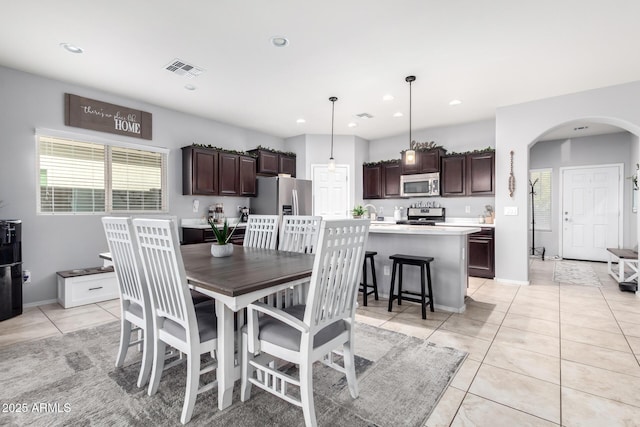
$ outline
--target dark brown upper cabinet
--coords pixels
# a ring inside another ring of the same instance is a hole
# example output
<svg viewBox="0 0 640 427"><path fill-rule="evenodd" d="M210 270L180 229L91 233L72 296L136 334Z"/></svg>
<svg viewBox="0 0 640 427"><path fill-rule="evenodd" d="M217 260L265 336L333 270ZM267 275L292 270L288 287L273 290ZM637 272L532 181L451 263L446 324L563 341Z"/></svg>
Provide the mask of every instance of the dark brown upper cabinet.
<svg viewBox="0 0 640 427"><path fill-rule="evenodd" d="M219 195L224 196L239 196L239 155L235 154L220 152L219 155Z"/></svg>
<svg viewBox="0 0 640 427"><path fill-rule="evenodd" d="M414 165L409 165L405 164L405 153L402 153L401 166L401 173L405 175L410 174L438 172L440 172L440 159L445 153L443 149L429 149L431 150L416 151L416 161Z"/></svg>
<svg viewBox="0 0 640 427"><path fill-rule="evenodd" d="M287 155L282 153L276 153L271 151L259 149L255 149L248 152L257 155L257 166L256 170L258 175L267 176L274 176L283 173L289 174L294 178L296 175L296 157Z"/></svg>
<svg viewBox="0 0 640 427"><path fill-rule="evenodd" d="M292 178L296 176L296 157L288 156L283 154L279 154L279 173L291 174Z"/></svg>
<svg viewBox="0 0 640 427"><path fill-rule="evenodd" d="M256 158L248 156L239 156L239 180L240 196L256 196Z"/></svg>
<svg viewBox="0 0 640 427"><path fill-rule="evenodd" d="M465 196L480 196L493 195L495 191L495 152L491 152L462 154L442 157L441 164L441 180L442 190L441 195L446 197Z"/></svg>
<svg viewBox="0 0 640 427"><path fill-rule="evenodd" d="M466 196L466 155L455 155L453 156L446 156L441 159L441 196Z"/></svg>
<svg viewBox="0 0 640 427"><path fill-rule="evenodd" d="M383 166L382 182L383 184L383 192L382 197L387 198L399 198L401 189L400 185L401 167L401 162L399 161L395 163L385 163Z"/></svg>
<svg viewBox="0 0 640 427"><path fill-rule="evenodd" d="M256 159L253 157L211 149L189 146L182 148L183 162L183 195L190 195L250 196L256 196Z"/></svg>
<svg viewBox="0 0 640 427"><path fill-rule="evenodd" d="M363 199L398 198L400 198L400 188L401 162L399 161L387 162L375 165L363 166Z"/></svg>
<svg viewBox="0 0 640 427"><path fill-rule="evenodd" d="M382 184L382 177L383 171L381 165L375 165L373 166L363 166L363 199L377 199L383 197Z"/></svg>
<svg viewBox="0 0 640 427"><path fill-rule="evenodd" d="M183 178L183 195L219 195L218 166L218 151L194 147L182 147L182 152L183 162L182 166Z"/></svg>
<svg viewBox="0 0 640 427"><path fill-rule="evenodd" d="M467 155L467 194L471 196L475 196L494 195L495 191L495 152L487 152L485 153L475 153Z"/></svg>

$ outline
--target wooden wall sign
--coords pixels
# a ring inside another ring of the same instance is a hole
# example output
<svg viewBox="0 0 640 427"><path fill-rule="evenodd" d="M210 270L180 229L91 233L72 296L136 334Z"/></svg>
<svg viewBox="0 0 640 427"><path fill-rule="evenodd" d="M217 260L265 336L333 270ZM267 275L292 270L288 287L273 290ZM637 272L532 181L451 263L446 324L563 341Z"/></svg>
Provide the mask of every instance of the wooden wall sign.
<svg viewBox="0 0 640 427"><path fill-rule="evenodd" d="M67 93L65 96L65 125L145 139L152 140L152 117L151 113L132 109Z"/></svg>

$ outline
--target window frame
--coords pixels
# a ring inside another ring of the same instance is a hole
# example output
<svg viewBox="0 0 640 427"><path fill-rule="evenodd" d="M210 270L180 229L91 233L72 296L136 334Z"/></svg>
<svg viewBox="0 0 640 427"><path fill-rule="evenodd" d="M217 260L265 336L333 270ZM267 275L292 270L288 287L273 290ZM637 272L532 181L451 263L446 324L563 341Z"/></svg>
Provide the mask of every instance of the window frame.
<svg viewBox="0 0 640 427"><path fill-rule="evenodd" d="M531 178L531 174L535 172L536 173L543 173L545 172L549 174L549 207L547 215L548 219L548 225L542 226L544 227L539 226L538 220L536 220L535 231L550 232L553 230L553 216L552 218L553 210L553 168L537 168L535 169L529 169L528 174L529 181ZM531 207L532 213L535 209L535 206L533 202L529 192L530 201L529 202ZM529 221L528 227L529 231L533 229L533 225L531 221ZM531 191L530 185L528 190Z"/></svg>
<svg viewBox="0 0 640 427"><path fill-rule="evenodd" d="M123 214L165 214L169 212L169 201L168 170L170 162L169 156L170 150L166 148L140 144L136 144L120 140L110 139L88 134L63 131L51 129L36 128L34 140L35 148L36 210L36 214L45 216L66 215L90 215ZM105 205L104 211L98 212L79 211L75 212L42 212L41 194L40 143L40 137L46 137L78 142L103 145L105 149L104 167ZM161 205L160 210L113 210L112 147L131 149L152 153L158 153L162 155L161 176Z"/></svg>

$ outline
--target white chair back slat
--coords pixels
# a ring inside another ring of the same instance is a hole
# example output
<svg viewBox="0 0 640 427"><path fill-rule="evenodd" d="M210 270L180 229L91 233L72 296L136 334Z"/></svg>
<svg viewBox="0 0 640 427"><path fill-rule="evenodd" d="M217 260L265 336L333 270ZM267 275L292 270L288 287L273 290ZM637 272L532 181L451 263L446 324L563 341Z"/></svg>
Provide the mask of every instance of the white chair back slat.
<svg viewBox="0 0 640 427"><path fill-rule="evenodd" d="M178 252L180 248L176 247L177 237L175 227L170 220L148 219L133 219L133 223L142 258L144 269L153 300L156 317L170 319L189 331L189 318L195 319L194 308L186 282L186 276L182 259Z"/></svg>
<svg viewBox="0 0 640 427"><path fill-rule="evenodd" d="M284 215L280 227L280 235L278 247L279 250L303 253L315 253L322 217L320 216L294 216Z"/></svg>
<svg viewBox="0 0 640 427"><path fill-rule="evenodd" d="M310 326L310 332L321 329L339 319L353 318L355 311L355 302L357 295L370 222L366 220L330 220L322 222L318 244L318 251L315 257L314 266L305 314L304 322Z"/></svg>
<svg viewBox="0 0 640 427"><path fill-rule="evenodd" d="M271 249L276 249L278 230L279 215L249 215L244 238L243 246L248 247Z"/></svg>
<svg viewBox="0 0 640 427"><path fill-rule="evenodd" d="M131 226L131 219L123 217L103 217L102 221L105 234L114 265L114 269L118 280L119 288L122 299L136 303L144 309L149 306L149 296L144 277L141 264L137 257L139 257L137 243L132 239Z"/></svg>

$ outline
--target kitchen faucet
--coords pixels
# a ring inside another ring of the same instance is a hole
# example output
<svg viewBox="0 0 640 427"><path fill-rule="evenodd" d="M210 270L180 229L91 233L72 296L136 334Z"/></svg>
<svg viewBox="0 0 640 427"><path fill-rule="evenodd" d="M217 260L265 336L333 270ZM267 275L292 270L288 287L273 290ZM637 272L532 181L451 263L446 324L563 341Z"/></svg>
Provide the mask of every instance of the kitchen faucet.
<svg viewBox="0 0 640 427"><path fill-rule="evenodd" d="M377 220L377 211L375 207L371 204L366 204L362 207L365 208L369 208L369 207L373 209L374 214L376 214L375 217ZM368 209L369 217L373 219L372 215Z"/></svg>

